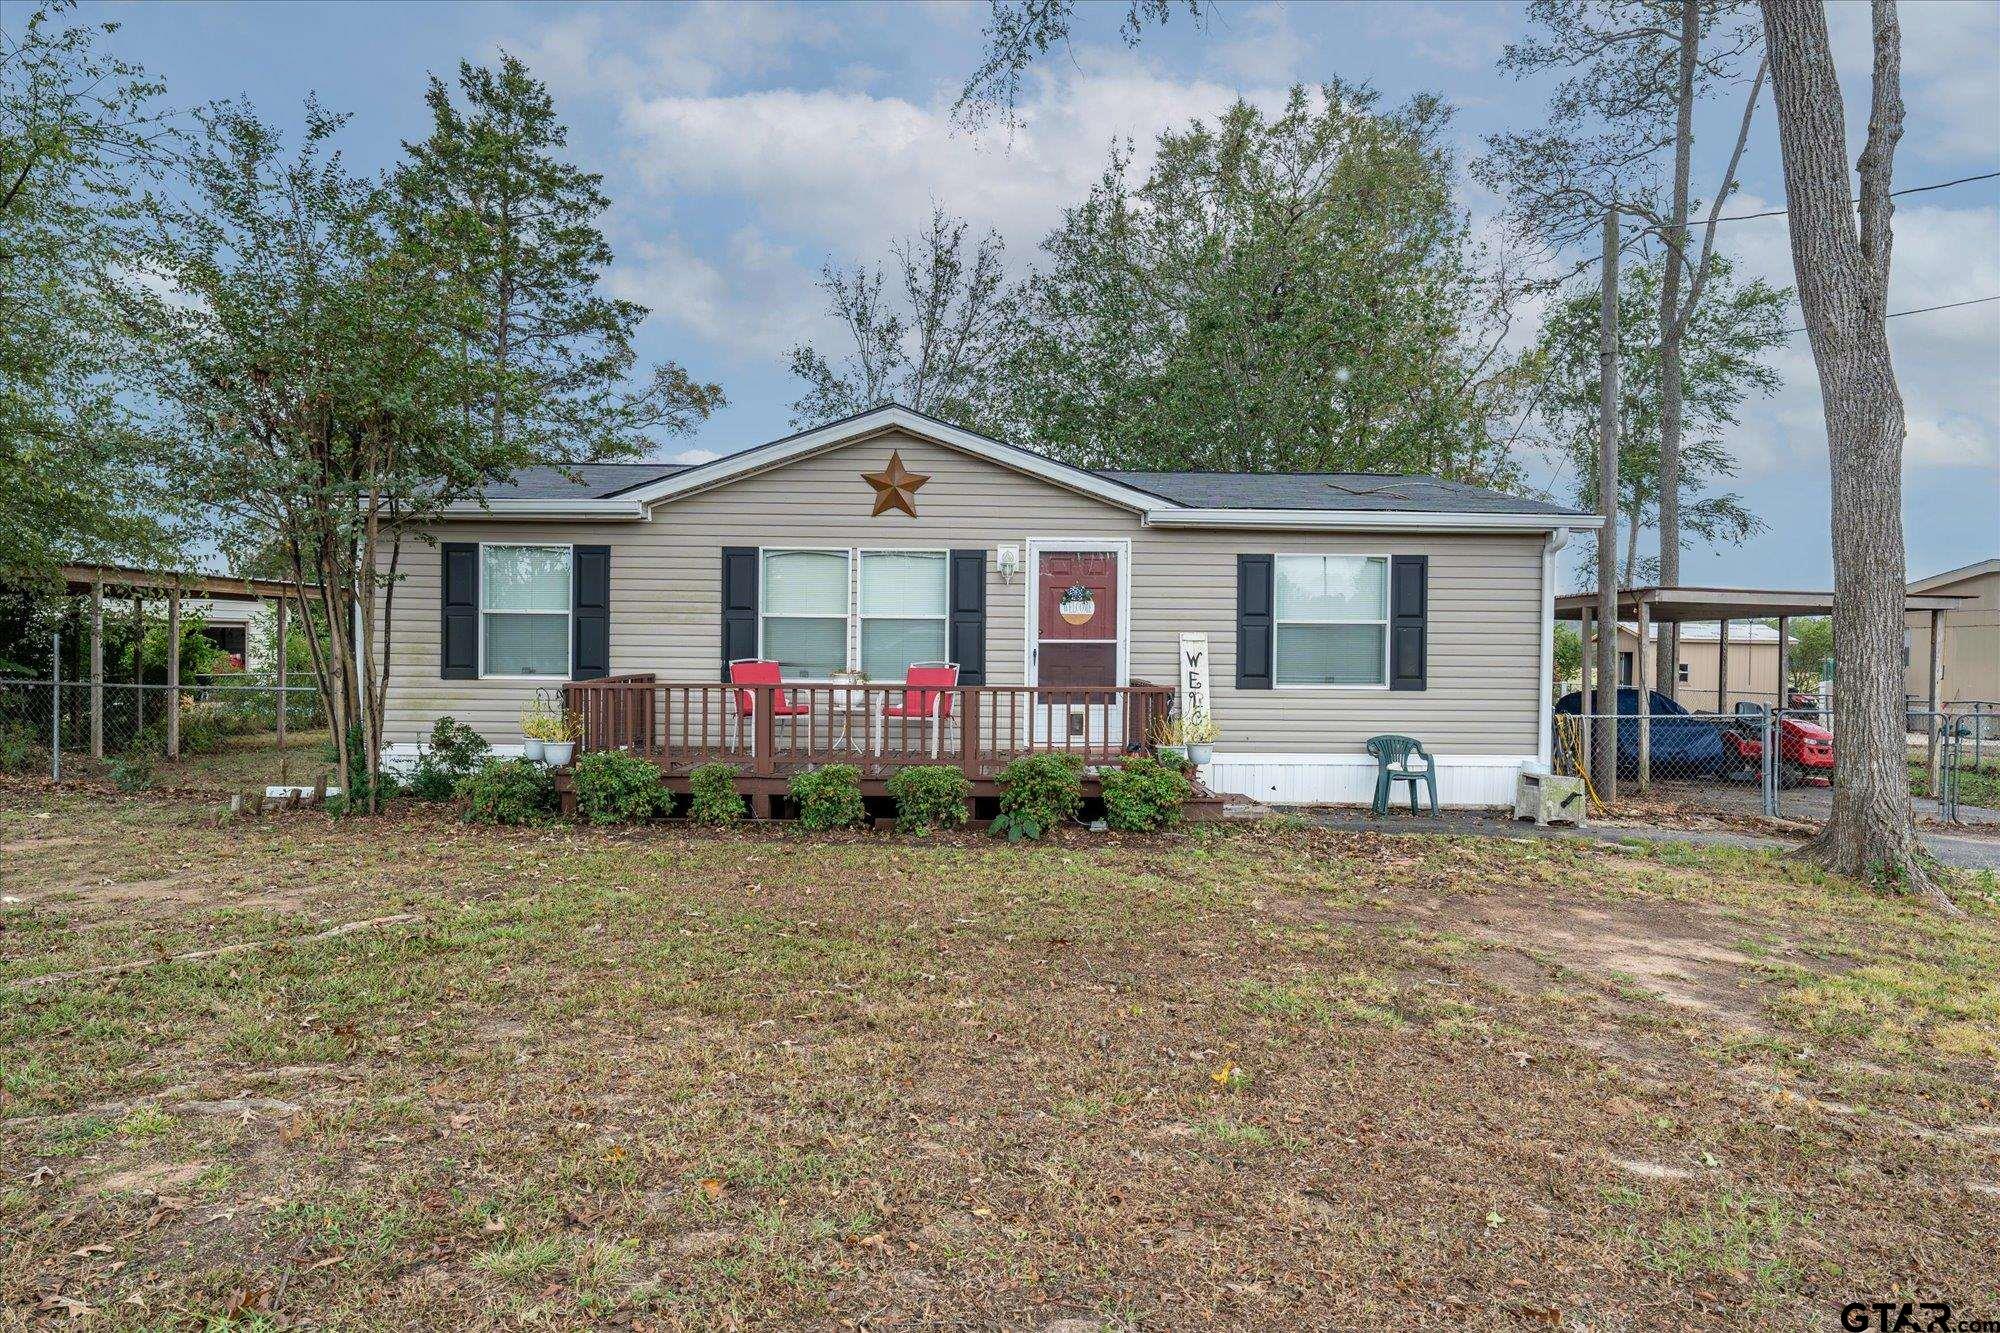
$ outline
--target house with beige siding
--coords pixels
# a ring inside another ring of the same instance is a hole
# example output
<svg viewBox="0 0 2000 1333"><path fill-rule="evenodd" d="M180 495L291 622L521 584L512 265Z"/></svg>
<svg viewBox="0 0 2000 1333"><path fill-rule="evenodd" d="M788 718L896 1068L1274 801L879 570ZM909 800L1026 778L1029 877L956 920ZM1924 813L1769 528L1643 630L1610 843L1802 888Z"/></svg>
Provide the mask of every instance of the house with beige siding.
<svg viewBox="0 0 2000 1333"><path fill-rule="evenodd" d="M1749 701L1778 707L1780 666L1779 633L1775 627L1751 620L1728 621L1728 652L1722 653L1721 622L1689 622L1680 624L1675 680L1661 690L1692 712L1729 712L1735 703ZM1620 686L1634 685L1638 629L1632 622L1619 623L1617 651ZM1647 626L1649 650L1656 652L1662 626L1655 622ZM1726 668L1727 690L1723 689L1722 673Z"/></svg>
<svg viewBox="0 0 2000 1333"><path fill-rule="evenodd" d="M1554 558L1571 531L1596 527L1595 516L1445 480L1365 474L1216 474L1086 470L890 405L698 465L617 464L526 470L405 541L386 634L390 671L385 740L407 757L443 714L472 725L503 750L520 742L520 714L537 698L559 698L586 718L586 745L615 745L657 758L671 774L707 757L752 763L759 774L830 759L859 763L872 780L898 761L961 763L977 777L1029 749L1071 749L1094 761L1148 747L1168 722L1205 704L1220 733L1201 775L1208 788L1277 802L1366 801L1374 781L1366 740L1384 732L1416 736L1437 759L1442 800L1460 806L1506 803L1522 765L1547 761ZM917 663L951 663L956 684L940 692L903 689ZM775 662L782 686L732 687L732 662Z"/></svg>
<svg viewBox="0 0 2000 1333"><path fill-rule="evenodd" d="M1962 598L1950 609L1935 612L1938 622L1938 701L1948 708L1978 702L2000 704L2000 557L1943 572L1909 584L1908 593ZM1906 694L1913 700L1927 699L1932 665L1930 612L1910 611L1906 613L1905 646Z"/></svg>

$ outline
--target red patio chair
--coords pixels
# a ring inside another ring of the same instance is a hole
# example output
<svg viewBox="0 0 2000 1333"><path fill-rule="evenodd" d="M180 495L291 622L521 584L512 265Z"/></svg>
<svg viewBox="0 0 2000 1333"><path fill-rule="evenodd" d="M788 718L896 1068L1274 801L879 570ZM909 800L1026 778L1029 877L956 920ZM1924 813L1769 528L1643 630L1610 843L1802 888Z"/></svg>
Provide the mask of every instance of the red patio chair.
<svg viewBox="0 0 2000 1333"><path fill-rule="evenodd" d="M916 719L933 727L931 754L934 759L940 755L944 720L950 716L953 692L958 683L959 667L951 662L912 663L907 669L905 685L905 689L900 702L886 702L881 710L885 739L888 718Z"/></svg>
<svg viewBox="0 0 2000 1333"><path fill-rule="evenodd" d="M782 686L781 666L777 661L762 659L735 659L728 664L731 683L740 686ZM811 712L811 704L794 702L784 689L773 690L771 713L774 718L806 715ZM756 690L748 688L739 688L733 692L737 714L737 745L741 747L743 720L754 717Z"/></svg>

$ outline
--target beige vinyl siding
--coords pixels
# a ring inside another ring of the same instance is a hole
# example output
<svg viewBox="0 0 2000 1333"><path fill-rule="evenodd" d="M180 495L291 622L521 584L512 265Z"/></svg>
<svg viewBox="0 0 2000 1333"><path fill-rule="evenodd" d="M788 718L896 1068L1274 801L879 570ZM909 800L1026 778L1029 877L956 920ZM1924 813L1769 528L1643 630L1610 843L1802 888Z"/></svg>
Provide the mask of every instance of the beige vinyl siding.
<svg viewBox="0 0 2000 1333"><path fill-rule="evenodd" d="M1031 570L1002 585L992 556L996 546L1040 539L1123 539L1131 542L1130 676L1165 684L1173 682L1179 633L1200 630L1210 637L1220 752L1357 752L1369 735L1405 731L1445 754L1528 755L1536 750L1542 541L1539 536L1345 535L1147 529L1128 511L931 443L892 432L656 507L647 523L454 522L437 529L439 540L602 544L612 547L612 672L652 671L664 682L719 679L720 551L725 546L984 548L988 555L987 666L990 685L1023 683ZM1236 554L1246 552L1422 553L1430 556L1429 689L1423 692L1305 689L1234 691ZM438 715L449 713L497 741L518 739L517 715L533 695L532 683L439 680L439 556L434 546L408 544L395 600L388 740L417 740ZM929 481L916 494L918 517L869 515L873 492L859 474L882 469L892 448Z"/></svg>
<svg viewBox="0 0 2000 1333"><path fill-rule="evenodd" d="M1939 686L1940 705L2000 700L2000 573L1970 575L1948 584L1927 584L1926 593L1967 597L1963 603L1939 614L1943 668ZM1904 615L1910 650L1905 687L1907 696L1920 701L1928 698L1930 661L1930 611L1909 611Z"/></svg>

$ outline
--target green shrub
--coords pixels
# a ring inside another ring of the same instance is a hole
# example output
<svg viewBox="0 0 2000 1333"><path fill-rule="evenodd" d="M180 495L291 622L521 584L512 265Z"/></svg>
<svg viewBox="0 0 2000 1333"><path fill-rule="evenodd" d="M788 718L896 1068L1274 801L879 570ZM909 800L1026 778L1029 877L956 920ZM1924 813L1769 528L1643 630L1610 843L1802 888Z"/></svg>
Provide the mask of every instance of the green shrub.
<svg viewBox="0 0 2000 1333"><path fill-rule="evenodd" d="M924 834L939 829L958 827L968 820L971 784L962 771L954 767L938 765L904 768L895 773L885 785L896 804L898 829L903 832Z"/></svg>
<svg viewBox="0 0 2000 1333"><path fill-rule="evenodd" d="M746 812L746 802L735 790L736 768L724 762L714 762L697 767L689 775L691 799L688 816L695 823L714 826L728 825L742 819Z"/></svg>
<svg viewBox="0 0 2000 1333"><path fill-rule="evenodd" d="M108 766L113 785L121 792L135 792L143 790L152 785L155 774L154 757L142 751L136 751L130 754L114 758Z"/></svg>
<svg viewBox="0 0 2000 1333"><path fill-rule="evenodd" d="M1108 826L1114 830L1143 832L1177 825L1181 817L1181 808L1192 793L1192 784L1179 766L1148 758L1135 756L1126 760L1120 768L1101 772L1100 781Z"/></svg>
<svg viewBox="0 0 2000 1333"><path fill-rule="evenodd" d="M410 777L408 788L411 795L425 801L445 801L453 798L459 783L472 774L488 757L490 748L486 740L473 729L447 715L439 718L432 730L428 744Z"/></svg>
<svg viewBox="0 0 2000 1333"><path fill-rule="evenodd" d="M25 722L12 721L0 724L0 772L11 774L23 774L48 771L47 752L32 727Z"/></svg>
<svg viewBox="0 0 2000 1333"><path fill-rule="evenodd" d="M856 827L866 820L866 810L861 793L859 769L848 764L831 764L795 774L788 783L789 794L800 806L799 822L805 828L818 831Z"/></svg>
<svg viewBox="0 0 2000 1333"><path fill-rule="evenodd" d="M633 822L671 813L674 796L665 786L656 765L633 755L612 751L597 751L583 756L574 762L572 778L578 816L593 824L606 825Z"/></svg>
<svg viewBox="0 0 2000 1333"><path fill-rule="evenodd" d="M1076 814L1082 803L1081 782L1083 763L1072 755L1047 753L1020 758L1007 765L998 776L1000 816L993 825L996 834L1003 834L1011 840L1040 838Z"/></svg>
<svg viewBox="0 0 2000 1333"><path fill-rule="evenodd" d="M479 822L516 825L536 824L546 821L556 809L557 801L552 777L543 766L524 759L489 760L460 783L457 794L466 804L467 818Z"/></svg>

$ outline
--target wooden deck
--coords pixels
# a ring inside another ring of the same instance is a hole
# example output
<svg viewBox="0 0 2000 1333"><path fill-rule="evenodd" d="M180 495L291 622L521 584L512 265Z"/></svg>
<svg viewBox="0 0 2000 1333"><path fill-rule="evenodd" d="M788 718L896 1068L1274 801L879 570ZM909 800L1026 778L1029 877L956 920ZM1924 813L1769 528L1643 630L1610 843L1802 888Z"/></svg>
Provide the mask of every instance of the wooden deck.
<svg viewBox="0 0 2000 1333"><path fill-rule="evenodd" d="M578 753L617 749L655 762L670 790L686 793L688 773L706 763L725 762L739 769L738 787L760 817L773 815L793 773L838 762L860 770L863 797L887 799L886 782L899 769L921 764L959 767L971 782L976 816L998 799L996 776L1012 760L1034 753L1069 753L1088 765L1109 765L1152 750L1151 737L1174 699L1171 687L1146 684L1102 688L975 686L920 690L900 685L744 685L660 682L649 672L567 684L564 701L582 722ZM1218 817L1221 803L1198 785L1189 818ZM1098 796L1096 777L1085 775L1086 800ZM566 773L557 775L566 807L571 803Z"/></svg>

